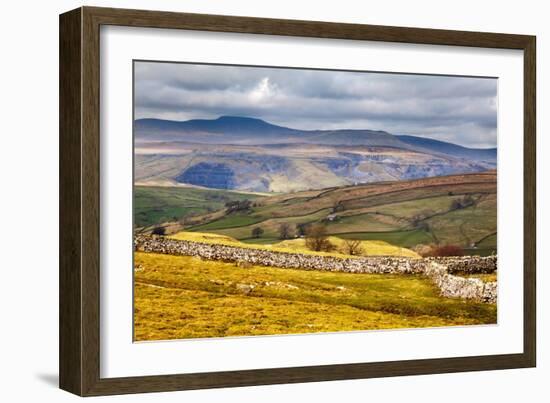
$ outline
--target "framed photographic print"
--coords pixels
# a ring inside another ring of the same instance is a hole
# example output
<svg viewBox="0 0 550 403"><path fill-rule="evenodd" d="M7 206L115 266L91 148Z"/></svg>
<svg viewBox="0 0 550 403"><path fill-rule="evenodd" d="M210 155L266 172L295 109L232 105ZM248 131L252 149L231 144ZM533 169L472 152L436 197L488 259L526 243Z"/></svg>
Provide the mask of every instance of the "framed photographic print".
<svg viewBox="0 0 550 403"><path fill-rule="evenodd" d="M532 367L536 363L535 288L535 40L533 36L83 7L60 16L60 388L83 396Z"/></svg>

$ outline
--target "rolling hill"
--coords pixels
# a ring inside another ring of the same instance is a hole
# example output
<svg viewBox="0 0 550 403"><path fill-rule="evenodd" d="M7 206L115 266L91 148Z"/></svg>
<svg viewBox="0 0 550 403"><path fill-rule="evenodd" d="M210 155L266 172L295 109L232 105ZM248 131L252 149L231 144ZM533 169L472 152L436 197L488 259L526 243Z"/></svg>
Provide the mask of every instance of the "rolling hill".
<svg viewBox="0 0 550 403"><path fill-rule="evenodd" d="M134 225L139 228L149 226L168 221L175 221L181 218L204 214L223 209L226 202L254 199L255 195L209 189L191 188L178 188L162 186L136 186L134 189Z"/></svg>
<svg viewBox="0 0 550 403"><path fill-rule="evenodd" d="M496 170L488 172L427 178L403 181L391 181L351 186L342 186L323 189L262 197L250 198L250 203L243 203L232 209L225 208L203 214L188 215L177 222L170 221L163 224L172 232L185 231L214 233L231 237L247 243L268 244L279 242L279 231L281 224L290 226L293 235L298 237L305 224L320 223L325 224L328 234L343 238L385 241L393 245L409 248L422 244L447 243L460 245L473 254L488 254L496 251L497 218L496 213ZM259 237L252 237L253 228L261 228L262 232ZM183 194L191 190L187 188L173 188Z"/></svg>
<svg viewBox="0 0 550 403"><path fill-rule="evenodd" d="M136 141L182 141L194 143L217 144L282 144L295 143L351 145L368 145L402 147L409 148L395 136L383 131L363 130L303 130L293 129L272 124L256 118L231 116L222 116L213 120L198 119L178 122L158 119L140 119L135 121L134 128Z"/></svg>
<svg viewBox="0 0 550 403"><path fill-rule="evenodd" d="M399 140L417 148L432 152L454 156L455 157L495 163L497 156L497 149L495 148L479 149L469 148L454 144L433 139L406 135L397 136Z"/></svg>
<svg viewBox="0 0 550 403"><path fill-rule="evenodd" d="M137 185L191 185L209 188L262 192L288 192L384 181L395 181L464 173L482 172L496 167L496 149L473 149L439 141L411 136L396 136L383 131L363 130L300 130L274 125L259 119L226 116L211 120L192 120L180 122L152 119L135 120L135 176Z"/></svg>
<svg viewBox="0 0 550 403"><path fill-rule="evenodd" d="M496 148L473 149L446 142L428 138L406 135L393 135L387 132L378 130L353 130L349 129L335 130L298 130L272 124L256 118L231 116L222 116L216 119L197 119L185 121L174 121L158 119L137 119L134 125L136 140L151 141L183 141L191 143L222 144L281 144L296 143L338 145L384 146L404 149L429 151L467 158L494 161L496 157Z"/></svg>

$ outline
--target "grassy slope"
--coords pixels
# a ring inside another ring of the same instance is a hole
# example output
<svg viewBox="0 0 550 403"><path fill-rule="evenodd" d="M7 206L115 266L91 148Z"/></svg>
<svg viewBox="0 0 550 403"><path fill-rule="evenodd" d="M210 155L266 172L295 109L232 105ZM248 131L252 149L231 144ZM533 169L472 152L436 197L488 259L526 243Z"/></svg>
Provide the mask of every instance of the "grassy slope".
<svg viewBox="0 0 550 403"><path fill-rule="evenodd" d="M274 251L278 252L310 254L326 256L331 256L348 258L352 258L355 256L346 255L343 250L344 242L341 238L333 237L328 238L335 248L333 252L320 252L312 251L306 247L304 239L295 239L283 241L276 240L271 244L246 244L228 236L210 233L187 232L183 231L170 236L168 238L183 240L240 247ZM361 256L403 256L415 258L421 258L418 254L408 249L395 246L383 241L373 240L375 241L361 241Z"/></svg>
<svg viewBox="0 0 550 403"><path fill-rule="evenodd" d="M325 222L329 233L340 237L370 240L382 240L404 247L411 247L419 243L441 242L458 244L466 247L481 240L479 252L496 250L496 238L490 235L496 233L496 175L492 173L483 173L398 182L392 182L330 189L313 192L298 192L293 194L262 198L251 211L234 215L218 217L204 225L188 228L192 231L210 231L254 243L268 243L277 238L279 225L283 222L297 225L314 222ZM451 211L452 202L469 194L477 200L476 205L459 210ZM341 203L343 207L331 221L326 220L336 203ZM259 239L251 239L251 231L258 226L265 232ZM413 222L414 216L422 216L422 226L416 226Z"/></svg>
<svg viewBox="0 0 550 403"><path fill-rule="evenodd" d="M413 247L419 244L429 244L435 241L433 237L427 232L423 230L405 230L403 231L373 232L367 232L345 233L337 234L339 238L349 239L372 240L379 240L403 247Z"/></svg>
<svg viewBox="0 0 550 403"><path fill-rule="evenodd" d="M262 217L257 216L253 217L256 221L252 225L248 225L225 227L219 227L215 232L219 234L225 235L242 240L248 240L255 243L254 239L249 239L253 228L260 227L264 232L262 235L261 239L277 239L279 235L278 229L282 223L295 224L314 222L321 220L327 216L331 211L328 209L324 209L318 212L301 216L293 217L284 217L280 218L266 219L263 217L266 213L262 211ZM191 231L204 231L209 228L205 226L191 227ZM210 224L219 225L222 220L210 223L209 223Z"/></svg>
<svg viewBox="0 0 550 403"><path fill-rule="evenodd" d="M496 306L439 297L436 289L428 279L416 276L370 275L316 272L261 267L241 268L233 264L214 261L204 261L191 257L135 253L135 336L137 341L150 340L297 333L446 326L496 323Z"/></svg>
<svg viewBox="0 0 550 403"><path fill-rule="evenodd" d="M148 226L162 223L166 221L175 221L180 218L192 214L203 214L209 211L218 210L223 208L225 203L229 201L236 200L252 199L257 196L252 195L226 191L194 188L178 187L152 187L136 186L134 192L134 209L135 225L138 227Z"/></svg>

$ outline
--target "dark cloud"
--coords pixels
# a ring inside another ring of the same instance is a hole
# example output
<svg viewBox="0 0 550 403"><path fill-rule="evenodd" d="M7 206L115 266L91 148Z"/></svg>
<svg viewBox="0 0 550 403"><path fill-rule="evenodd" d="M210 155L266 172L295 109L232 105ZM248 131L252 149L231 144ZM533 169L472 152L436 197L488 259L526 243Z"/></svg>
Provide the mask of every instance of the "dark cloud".
<svg viewBox="0 0 550 403"><path fill-rule="evenodd" d="M482 78L331 71L170 63L135 62L135 106L136 118L152 117L177 120L200 118L216 118L222 115L235 115L255 117L277 124L300 129L324 129L347 128L384 130L396 134L410 134L429 137L473 147L496 147L497 123L497 79Z"/></svg>

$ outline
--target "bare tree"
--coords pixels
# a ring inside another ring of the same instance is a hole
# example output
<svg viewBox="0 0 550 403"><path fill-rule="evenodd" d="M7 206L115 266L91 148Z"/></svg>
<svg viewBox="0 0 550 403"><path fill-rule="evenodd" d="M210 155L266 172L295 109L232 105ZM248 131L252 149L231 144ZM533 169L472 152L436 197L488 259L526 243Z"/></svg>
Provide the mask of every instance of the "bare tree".
<svg viewBox="0 0 550 403"><path fill-rule="evenodd" d="M360 240L350 239L345 239L342 248L344 253L350 255L360 255L363 251L362 245Z"/></svg>
<svg viewBox="0 0 550 403"><path fill-rule="evenodd" d="M304 223L301 223L296 226L296 232L299 237L302 237L306 235L306 229L308 224Z"/></svg>
<svg viewBox="0 0 550 403"><path fill-rule="evenodd" d="M314 251L331 251L334 247L328 238L325 226L321 224L310 224L306 229L306 236L305 243L308 248Z"/></svg>
<svg viewBox="0 0 550 403"><path fill-rule="evenodd" d="M289 223L281 223L279 226L279 239L285 240L293 237L294 233L293 229Z"/></svg>
<svg viewBox="0 0 550 403"><path fill-rule="evenodd" d="M251 233L253 238L260 238L264 231L261 227L256 227L252 229Z"/></svg>

